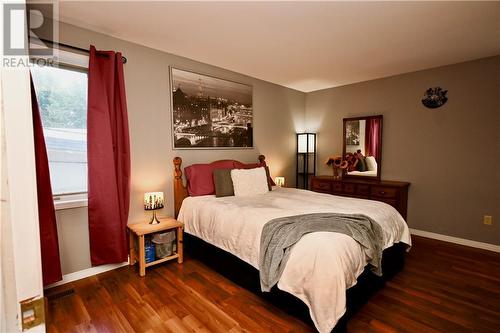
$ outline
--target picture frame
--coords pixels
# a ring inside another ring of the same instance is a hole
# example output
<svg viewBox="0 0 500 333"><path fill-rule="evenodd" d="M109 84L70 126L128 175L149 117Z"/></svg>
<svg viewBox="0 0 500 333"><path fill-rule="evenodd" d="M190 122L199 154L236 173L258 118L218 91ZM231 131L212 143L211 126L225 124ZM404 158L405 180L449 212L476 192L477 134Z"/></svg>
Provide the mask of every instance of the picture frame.
<svg viewBox="0 0 500 333"><path fill-rule="evenodd" d="M170 77L172 141L173 149L253 149L253 87L250 85L188 70L170 67Z"/></svg>
<svg viewBox="0 0 500 333"><path fill-rule="evenodd" d="M347 123L346 124L346 145L359 145L360 141L359 142L360 134L360 121L356 119L357 120L352 120Z"/></svg>

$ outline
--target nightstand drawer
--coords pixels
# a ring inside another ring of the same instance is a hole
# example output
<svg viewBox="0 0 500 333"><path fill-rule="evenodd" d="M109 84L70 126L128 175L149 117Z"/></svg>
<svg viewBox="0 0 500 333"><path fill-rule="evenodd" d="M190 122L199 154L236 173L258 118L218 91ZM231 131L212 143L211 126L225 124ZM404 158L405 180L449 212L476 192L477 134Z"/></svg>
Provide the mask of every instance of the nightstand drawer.
<svg viewBox="0 0 500 333"><path fill-rule="evenodd" d="M331 188L330 184L332 184L329 181L313 180L312 185L312 189L313 191L324 192L330 192Z"/></svg>
<svg viewBox="0 0 500 333"><path fill-rule="evenodd" d="M374 186L373 186L371 190L371 194L373 197L382 198L396 198L397 196L397 189L388 187Z"/></svg>

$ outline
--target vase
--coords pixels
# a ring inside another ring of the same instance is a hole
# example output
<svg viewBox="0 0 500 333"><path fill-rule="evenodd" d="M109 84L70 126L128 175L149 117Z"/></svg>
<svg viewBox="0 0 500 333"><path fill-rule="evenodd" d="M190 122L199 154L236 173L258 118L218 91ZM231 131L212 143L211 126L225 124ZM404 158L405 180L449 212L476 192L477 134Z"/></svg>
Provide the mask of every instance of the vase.
<svg viewBox="0 0 500 333"><path fill-rule="evenodd" d="M336 180L340 180L342 177L341 173L339 173L339 168L334 167L333 170L333 178Z"/></svg>

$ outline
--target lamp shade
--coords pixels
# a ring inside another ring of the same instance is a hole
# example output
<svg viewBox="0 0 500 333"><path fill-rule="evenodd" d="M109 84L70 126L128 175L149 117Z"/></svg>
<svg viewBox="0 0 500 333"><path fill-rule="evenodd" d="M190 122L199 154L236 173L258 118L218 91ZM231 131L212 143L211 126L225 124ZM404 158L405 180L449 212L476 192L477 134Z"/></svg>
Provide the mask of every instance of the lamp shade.
<svg viewBox="0 0 500 333"><path fill-rule="evenodd" d="M274 178L276 179L275 180L276 186L281 187L283 187L285 183L285 177L279 176Z"/></svg>
<svg viewBox="0 0 500 333"><path fill-rule="evenodd" d="M297 141L298 145L297 149L298 153L313 153L315 152L316 142L316 134L310 133L299 133L301 134L297 134Z"/></svg>
<svg viewBox="0 0 500 333"><path fill-rule="evenodd" d="M144 194L144 209L147 210L151 210L160 209L164 207L164 197L163 192L148 192Z"/></svg>

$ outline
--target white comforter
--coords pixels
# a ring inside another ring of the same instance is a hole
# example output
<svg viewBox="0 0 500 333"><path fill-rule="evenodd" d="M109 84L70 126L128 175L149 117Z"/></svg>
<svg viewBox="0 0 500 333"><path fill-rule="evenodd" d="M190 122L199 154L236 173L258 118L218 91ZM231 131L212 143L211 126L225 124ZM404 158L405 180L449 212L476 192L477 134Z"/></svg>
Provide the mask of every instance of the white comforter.
<svg viewBox="0 0 500 333"><path fill-rule="evenodd" d="M336 196L295 189L274 187L272 192L252 197L227 197L217 198L213 196L188 197L183 202L178 219L185 223L185 231L233 254L258 269L261 229L270 220L280 217L310 213L336 212L341 213L361 213L373 218L383 229L385 249L400 241L411 245L409 230L401 215L392 207L382 202ZM330 332L345 312L346 308L346 290L356 284L357 278L363 271L367 261L359 244L347 235L330 232L315 232L304 236L294 245L287 264L278 284L278 288L292 294L302 300L309 308L311 316L316 327L320 332Z"/></svg>

